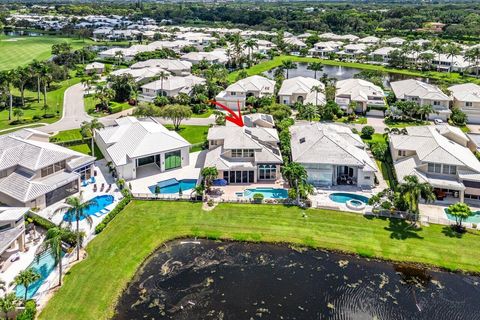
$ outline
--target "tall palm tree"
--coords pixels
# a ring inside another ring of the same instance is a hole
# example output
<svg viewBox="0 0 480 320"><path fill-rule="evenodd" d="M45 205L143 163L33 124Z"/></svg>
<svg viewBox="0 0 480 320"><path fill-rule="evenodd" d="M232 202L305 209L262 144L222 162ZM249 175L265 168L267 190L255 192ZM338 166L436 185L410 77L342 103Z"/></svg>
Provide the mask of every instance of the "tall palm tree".
<svg viewBox="0 0 480 320"><path fill-rule="evenodd" d="M249 66L251 65L252 61L252 53L254 48L258 48L258 43L256 39L249 39L245 41L244 46L244 47L248 49L248 53L249 57L248 56L249 62Z"/></svg>
<svg viewBox="0 0 480 320"><path fill-rule="evenodd" d="M422 198L427 202L435 201L435 195L433 191L433 187L429 184L420 182L417 176L414 175L404 176L404 182L399 185L398 189L401 195L407 200L409 207L410 212L417 216L419 212L418 207L419 199Z"/></svg>
<svg viewBox="0 0 480 320"><path fill-rule="evenodd" d="M291 60L286 60L282 61L282 67L285 71L286 69L286 77L288 80L289 76L289 70L292 69L296 69L297 67L297 65Z"/></svg>
<svg viewBox="0 0 480 320"><path fill-rule="evenodd" d="M44 64L43 64L41 69L40 70L40 76L41 82L43 86L44 106L48 105L47 104L47 86L49 82L52 78L51 73L51 69L48 65Z"/></svg>
<svg viewBox="0 0 480 320"><path fill-rule="evenodd" d="M41 81L41 74L43 66L43 62L38 61L36 60L32 60L34 61L30 64L30 68L34 77L36 77L37 83L37 102L40 103L40 99Z"/></svg>
<svg viewBox="0 0 480 320"><path fill-rule="evenodd" d="M236 33L231 36L231 42L233 47L233 51L235 56L235 64L237 64L240 57L242 55L243 47L242 48L243 39L240 34L241 33Z"/></svg>
<svg viewBox="0 0 480 320"><path fill-rule="evenodd" d="M116 51L114 57L115 57L117 61L117 65L120 65L121 60L123 59L124 55L122 51Z"/></svg>
<svg viewBox="0 0 480 320"><path fill-rule="evenodd" d="M12 292L7 294L2 298L0 298L0 309L4 314L6 320L9 320L8 314L16 309L17 306L19 302L14 292Z"/></svg>
<svg viewBox="0 0 480 320"><path fill-rule="evenodd" d="M307 69L310 70L314 71L314 79L317 79L317 72L322 71L323 69L323 64L319 62L313 62L308 64Z"/></svg>
<svg viewBox="0 0 480 320"><path fill-rule="evenodd" d="M425 69L430 70L432 66L433 58L434 60L434 55L430 52L422 52L424 53L420 53L420 54L418 57L422 65L422 68Z"/></svg>
<svg viewBox="0 0 480 320"><path fill-rule="evenodd" d="M451 63L449 68L449 72L451 72L453 68L453 61L455 57L456 56L460 54L461 50L456 44L452 43L449 43L445 48L445 53L447 54L447 58L449 58L451 59Z"/></svg>
<svg viewBox="0 0 480 320"><path fill-rule="evenodd" d="M28 81L30 80L31 76L31 71L29 67L18 67L16 70L15 84L17 88L18 88L20 92L22 108L23 107L25 106L25 97L24 95L25 91L25 87Z"/></svg>
<svg viewBox="0 0 480 320"><path fill-rule="evenodd" d="M313 86L311 89L311 92L315 92L315 106L318 106L318 94L321 93L325 93L325 89L322 86L318 85L317 86Z"/></svg>
<svg viewBox="0 0 480 320"><path fill-rule="evenodd" d="M299 204L300 200L299 185L306 182L308 176L306 171L304 167L298 163L294 162L290 162L282 168L282 172L284 177L288 180L291 187L295 186L296 192L296 203Z"/></svg>
<svg viewBox="0 0 480 320"><path fill-rule="evenodd" d="M64 205L58 208L55 212L60 212L65 213L67 222L70 227L73 221L77 222L76 223L77 245L76 252L77 250L77 259L78 261L80 256L81 238L82 236L79 227L79 221L84 220L89 224L90 228L93 222L93 221L90 215L89 216L86 212L87 209L96 204L96 200L91 200L83 202L82 197L81 192L79 197L71 197L67 198Z"/></svg>
<svg viewBox="0 0 480 320"><path fill-rule="evenodd" d="M9 97L9 111L8 116L9 116L8 120L12 120L13 110L13 96L11 88L11 85L14 80L16 74L12 71L1 71L0 74L0 86L3 92L4 91Z"/></svg>
<svg viewBox="0 0 480 320"><path fill-rule="evenodd" d="M61 228L56 227L48 229L46 236L46 240L42 244L41 248L41 252L44 252L48 250L51 252L54 258L55 262L58 266L59 280L58 285L61 286L62 282L62 265L61 261L63 256L62 245L62 240L66 235L66 231Z"/></svg>
<svg viewBox="0 0 480 320"><path fill-rule="evenodd" d="M465 56L465 57L467 60L468 61L474 65L476 71L476 75L477 77L479 76L479 72L480 66L479 67L480 57L480 46L476 46L476 47L470 49L466 51Z"/></svg>
<svg viewBox="0 0 480 320"><path fill-rule="evenodd" d="M89 134L91 137L91 146L92 156L95 156L94 143L96 130L104 128L104 125L97 119L93 119L89 122L85 122L87 121L82 122L80 130L82 137L87 137Z"/></svg>
<svg viewBox="0 0 480 320"><path fill-rule="evenodd" d="M14 283L18 286L23 286L25 287L25 291L24 300L27 300L28 290L31 284L32 284L37 281L41 278L41 276L38 272L31 268L29 268L20 272L14 279Z"/></svg>
<svg viewBox="0 0 480 320"><path fill-rule="evenodd" d="M438 114L438 113L431 104L426 104L419 106L418 110L421 116L421 120L427 120L429 116L429 115L433 113Z"/></svg>
<svg viewBox="0 0 480 320"><path fill-rule="evenodd" d="M308 104L303 107L303 117L307 119L311 122L314 119L318 117L319 117L319 111L317 106L312 104Z"/></svg>
<svg viewBox="0 0 480 320"><path fill-rule="evenodd" d="M445 51L445 47L443 41L438 39L434 41L432 45L432 49L437 55L438 64L437 66L437 70L439 70L440 66L440 57Z"/></svg>
<svg viewBox="0 0 480 320"><path fill-rule="evenodd" d="M164 96L164 89L163 91L164 80L168 79L169 73L165 72L166 71L161 71L158 75L159 80L160 78L161 84L161 96Z"/></svg>

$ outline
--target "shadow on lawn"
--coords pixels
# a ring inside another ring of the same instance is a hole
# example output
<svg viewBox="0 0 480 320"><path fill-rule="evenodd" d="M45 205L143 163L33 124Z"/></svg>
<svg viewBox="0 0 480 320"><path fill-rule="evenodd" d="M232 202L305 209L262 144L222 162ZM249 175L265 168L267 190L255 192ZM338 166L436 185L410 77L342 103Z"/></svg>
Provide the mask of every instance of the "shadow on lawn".
<svg viewBox="0 0 480 320"><path fill-rule="evenodd" d="M380 217L368 216L364 216L368 220L378 219L390 222L389 223L388 227L383 228L387 231L391 232L390 237L391 239L404 240L411 238L420 239L424 238L417 233L423 229L421 228L414 228L410 222L403 219L393 218Z"/></svg>

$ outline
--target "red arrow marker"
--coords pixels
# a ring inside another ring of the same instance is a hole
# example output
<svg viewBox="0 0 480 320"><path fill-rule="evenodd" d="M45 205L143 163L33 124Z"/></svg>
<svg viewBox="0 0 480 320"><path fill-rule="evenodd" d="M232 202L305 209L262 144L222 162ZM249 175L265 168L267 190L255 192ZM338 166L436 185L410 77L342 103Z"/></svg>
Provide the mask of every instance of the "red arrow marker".
<svg viewBox="0 0 480 320"><path fill-rule="evenodd" d="M222 104L212 100L209 102L217 106L218 106L226 111L231 115L226 117L225 119L235 124L240 127L244 126L243 118L241 114L240 107L240 103L238 100L238 114L226 106Z"/></svg>

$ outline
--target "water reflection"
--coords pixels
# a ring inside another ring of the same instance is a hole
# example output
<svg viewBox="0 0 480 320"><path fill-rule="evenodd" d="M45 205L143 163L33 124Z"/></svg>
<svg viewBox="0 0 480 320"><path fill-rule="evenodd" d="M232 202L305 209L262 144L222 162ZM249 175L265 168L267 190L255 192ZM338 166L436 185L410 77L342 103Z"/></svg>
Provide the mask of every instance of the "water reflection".
<svg viewBox="0 0 480 320"><path fill-rule="evenodd" d="M266 244L249 244L201 240L198 244L175 240L155 253L144 265L119 301L114 319L321 319L478 319L480 312L480 277L440 272L435 272L412 268L406 265L396 265L344 255L312 250L301 252L282 246Z"/></svg>

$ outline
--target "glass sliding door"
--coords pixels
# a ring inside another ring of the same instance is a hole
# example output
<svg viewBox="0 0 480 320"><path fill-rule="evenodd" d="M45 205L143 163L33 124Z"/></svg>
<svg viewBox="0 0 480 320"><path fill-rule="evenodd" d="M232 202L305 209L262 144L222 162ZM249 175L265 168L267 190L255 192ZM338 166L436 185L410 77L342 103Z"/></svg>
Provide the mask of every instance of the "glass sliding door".
<svg viewBox="0 0 480 320"><path fill-rule="evenodd" d="M181 151L179 150L177 151L169 152L165 154L165 170L168 170L177 168L181 167Z"/></svg>

